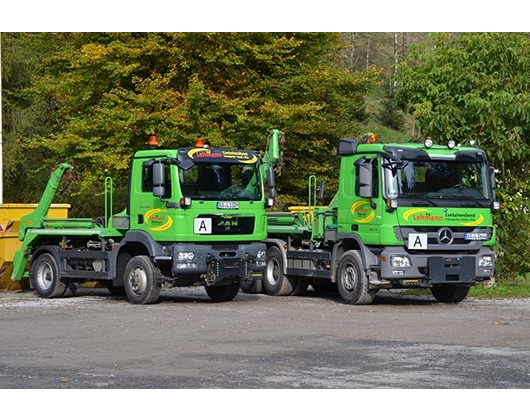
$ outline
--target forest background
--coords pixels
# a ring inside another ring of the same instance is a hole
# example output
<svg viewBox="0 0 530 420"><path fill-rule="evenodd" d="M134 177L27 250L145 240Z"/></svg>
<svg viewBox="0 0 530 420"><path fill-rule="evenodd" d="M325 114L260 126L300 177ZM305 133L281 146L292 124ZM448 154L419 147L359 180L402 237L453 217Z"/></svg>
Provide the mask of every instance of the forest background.
<svg viewBox="0 0 530 420"><path fill-rule="evenodd" d="M529 279L530 226L528 168L530 151L530 39L527 33L415 33L397 32L313 33L248 32L228 33L124 33L26 33L1 33L4 203L37 202L53 169L63 160L73 164L77 175L73 183L55 201L72 203L71 215L89 217L103 213L103 179L110 174L119 187L115 193L115 208L124 208L128 162L135 150L146 148L149 135L158 134L163 147L191 146L200 135L218 146L264 150L270 128L281 128L287 136L283 174L278 180L281 207L306 202L308 176L312 174L326 181L326 201L332 197L337 186L338 168L335 148L338 137L359 137L368 132L376 133L381 141L417 141L429 135L441 144L451 138L462 144L476 139L497 171L497 199L503 204L495 219L498 229L498 277L503 281Z"/></svg>

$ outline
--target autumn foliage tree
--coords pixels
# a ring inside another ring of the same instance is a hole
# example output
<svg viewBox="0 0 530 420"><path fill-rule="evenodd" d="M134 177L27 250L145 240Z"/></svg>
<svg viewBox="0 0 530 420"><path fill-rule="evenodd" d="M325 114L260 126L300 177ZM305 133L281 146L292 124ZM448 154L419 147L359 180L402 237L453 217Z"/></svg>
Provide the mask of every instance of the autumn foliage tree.
<svg viewBox="0 0 530 420"><path fill-rule="evenodd" d="M287 133L284 175L279 181L279 190L286 204L298 203L306 197L307 177L314 173L329 180L334 179L333 153L338 137L359 135L359 119L363 111L367 91L376 84L378 72L372 68L353 73L337 64L337 51L342 47L338 33L78 33L29 34L31 50L39 52L31 85L24 91L28 97L39 98L48 104L49 133L21 137L24 147L42 155L44 165L52 166L60 160L72 163L78 174L77 195L92 195L105 176L112 175L117 184L125 184L129 159L136 150L144 148L150 135L159 135L161 146L171 148L193 144L198 136L209 139L214 146L265 149L268 130L278 127Z"/></svg>
<svg viewBox="0 0 530 420"><path fill-rule="evenodd" d="M530 71L530 39L527 33L466 33L452 37L448 34L432 34L433 49L423 45L411 46L406 63L401 63L397 76L400 87L397 98L401 107L414 115L423 134L443 141L453 139L464 144L472 139L477 140L479 145L487 151L491 163L498 171L497 199L502 202L502 209L496 216L498 227L499 274L506 276L530 272L530 261L527 257L530 246L530 207L528 201L530 194L529 172L530 168Z"/></svg>

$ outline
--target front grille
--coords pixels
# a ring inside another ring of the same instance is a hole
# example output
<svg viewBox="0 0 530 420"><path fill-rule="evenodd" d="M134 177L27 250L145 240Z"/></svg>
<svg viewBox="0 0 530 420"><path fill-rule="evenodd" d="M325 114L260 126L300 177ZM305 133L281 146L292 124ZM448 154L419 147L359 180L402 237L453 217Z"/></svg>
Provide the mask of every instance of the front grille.
<svg viewBox="0 0 530 420"><path fill-rule="evenodd" d="M433 251L440 251L447 250L448 245L452 250L473 251L478 251L482 246L484 240L469 240L464 238L466 233L486 234L488 241L492 238L493 232L491 228L457 227L448 227L452 232L453 235L451 244L449 245L440 244L438 240L438 234L441 226L432 227L426 226L408 226L403 227L394 227L394 231L397 239L406 243L407 245L410 234L419 233L427 234L428 244L428 250Z"/></svg>
<svg viewBox="0 0 530 420"><path fill-rule="evenodd" d="M212 218L212 234L221 235L230 235L251 234L254 232L255 216L235 216L213 215L199 215L200 218Z"/></svg>

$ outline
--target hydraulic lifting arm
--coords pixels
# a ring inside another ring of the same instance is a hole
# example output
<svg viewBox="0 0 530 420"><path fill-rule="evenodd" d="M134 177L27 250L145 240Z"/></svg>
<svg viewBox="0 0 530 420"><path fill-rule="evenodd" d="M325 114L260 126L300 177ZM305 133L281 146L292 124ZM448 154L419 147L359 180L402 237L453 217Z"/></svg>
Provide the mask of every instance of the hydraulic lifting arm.
<svg viewBox="0 0 530 420"><path fill-rule="evenodd" d="M14 256L13 267L12 280L21 280L23 276L30 253L30 248L35 237L27 234L27 229L41 227L44 220L47 216L50 207L62 180L63 176L67 170L73 170L72 166L63 162L52 174L49 180L46 188L36 209L31 213L21 218L20 222L18 238L23 242L21 247L17 250Z"/></svg>

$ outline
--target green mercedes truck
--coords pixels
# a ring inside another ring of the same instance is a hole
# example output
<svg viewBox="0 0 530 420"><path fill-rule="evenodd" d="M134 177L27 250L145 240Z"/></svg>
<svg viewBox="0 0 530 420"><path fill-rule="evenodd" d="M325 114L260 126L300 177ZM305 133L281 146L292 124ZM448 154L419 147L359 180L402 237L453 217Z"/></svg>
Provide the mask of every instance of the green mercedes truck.
<svg viewBox="0 0 530 420"><path fill-rule="evenodd" d="M310 284L317 290L336 288L344 302L351 304L370 304L379 289L428 288L439 302L459 302L466 297L471 285L493 278L495 258L494 252L495 232L493 214L498 208L494 192L495 178L484 151L476 148L473 141L466 148L451 141L446 145L434 145L429 137L424 143L389 144L373 143L373 136L366 142L345 138L339 140L337 153L341 158L338 191L328 206L317 206L319 183L310 178L308 206L293 207L287 212L268 212L267 263L262 283L252 291L276 295L286 295L305 291Z"/></svg>

